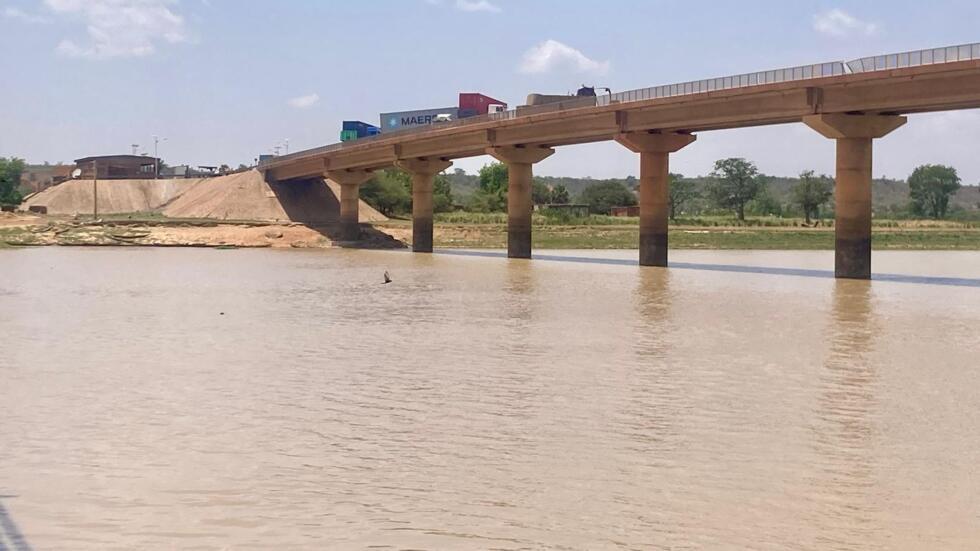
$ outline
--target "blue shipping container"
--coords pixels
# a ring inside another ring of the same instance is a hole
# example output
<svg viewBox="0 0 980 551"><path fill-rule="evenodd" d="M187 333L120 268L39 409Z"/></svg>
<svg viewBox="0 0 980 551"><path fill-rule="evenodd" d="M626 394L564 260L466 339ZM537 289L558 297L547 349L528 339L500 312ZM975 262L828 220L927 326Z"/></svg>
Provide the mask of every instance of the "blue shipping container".
<svg viewBox="0 0 980 551"><path fill-rule="evenodd" d="M355 132L358 138L361 138L374 135L380 133L380 129L376 126L365 123L361 121L343 121L342 126L342 132L346 132L350 131Z"/></svg>

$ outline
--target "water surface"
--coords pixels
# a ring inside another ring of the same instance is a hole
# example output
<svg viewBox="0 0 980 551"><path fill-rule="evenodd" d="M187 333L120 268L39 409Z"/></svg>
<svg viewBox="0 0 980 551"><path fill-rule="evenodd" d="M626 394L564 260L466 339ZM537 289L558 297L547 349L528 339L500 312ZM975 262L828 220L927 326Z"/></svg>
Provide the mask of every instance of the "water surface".
<svg viewBox="0 0 980 551"><path fill-rule="evenodd" d="M530 263L477 254L413 255L405 252L47 248L0 252L0 549L510 549L978 549L980 537L980 252L875 252L875 272L890 275L873 282L833 280L831 252L672 252L673 270L637 268L634 252L552 252ZM379 285L387 269L395 283Z"/></svg>

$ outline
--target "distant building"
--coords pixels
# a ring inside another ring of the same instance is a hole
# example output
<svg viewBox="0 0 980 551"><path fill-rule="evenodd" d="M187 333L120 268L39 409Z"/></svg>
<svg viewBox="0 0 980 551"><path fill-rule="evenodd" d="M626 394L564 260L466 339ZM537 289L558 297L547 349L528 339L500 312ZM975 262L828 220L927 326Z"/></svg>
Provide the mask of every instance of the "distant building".
<svg viewBox="0 0 980 551"><path fill-rule="evenodd" d="M25 166L20 179L20 190L24 194L36 193L62 182L70 178L71 172L75 169L75 165L60 164L55 165L29 165Z"/></svg>
<svg viewBox="0 0 980 551"><path fill-rule="evenodd" d="M618 217L638 217L640 214L640 210L639 206L621 206L617 207L610 207L610 215Z"/></svg>
<svg viewBox="0 0 980 551"><path fill-rule="evenodd" d="M172 167L168 166L160 169L160 177L168 179L195 178L204 178L216 175L217 167L199 167L196 169L188 165L180 165Z"/></svg>
<svg viewBox="0 0 980 551"><path fill-rule="evenodd" d="M148 156L128 155L110 155L89 157L75 160L75 168L81 170L80 179L92 179L97 166L97 178L102 179L154 179L157 165L157 159Z"/></svg>

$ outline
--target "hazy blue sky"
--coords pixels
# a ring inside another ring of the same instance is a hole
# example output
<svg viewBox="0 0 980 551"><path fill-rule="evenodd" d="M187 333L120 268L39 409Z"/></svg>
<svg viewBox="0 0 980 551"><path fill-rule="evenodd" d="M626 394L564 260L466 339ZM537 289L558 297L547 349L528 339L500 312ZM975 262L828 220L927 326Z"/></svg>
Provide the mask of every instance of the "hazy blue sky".
<svg viewBox="0 0 980 551"><path fill-rule="evenodd" d="M166 136L159 153L170 163L211 164L248 162L288 138L291 151L337 141L341 119L358 119L377 124L379 112L454 105L459 91L479 91L516 105L530 92L565 93L585 82L621 90L722 75L913 49L980 41L980 1L753 1L399 0L292 0L0 0L0 156L18 156L33 161L66 161L86 155L128 152L134 142L152 154L152 134ZM691 175L708 173L715 159L732 156L749 157L766 173L789 176L807 168L832 172L833 143L798 125L703 133L695 144L673 156L673 170ZM980 181L980 111L911 116L910 124L878 143L874 175L905 177L917 164L935 162L955 165L967 184ZM566 147L535 168L539 174L602 177L636 174L637 157L614 143ZM487 159L458 160L457 166L473 171Z"/></svg>

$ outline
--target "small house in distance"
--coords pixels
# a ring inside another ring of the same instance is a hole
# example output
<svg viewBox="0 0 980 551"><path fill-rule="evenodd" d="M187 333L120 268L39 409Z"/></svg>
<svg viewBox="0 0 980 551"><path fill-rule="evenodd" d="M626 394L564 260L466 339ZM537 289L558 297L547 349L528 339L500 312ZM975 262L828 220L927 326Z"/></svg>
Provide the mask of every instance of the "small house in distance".
<svg viewBox="0 0 980 551"><path fill-rule="evenodd" d="M109 155L87 157L75 160L75 167L81 171L80 179L92 179L94 175L99 179L154 179L158 160L152 157L135 155ZM93 171L97 170L97 174Z"/></svg>
<svg viewBox="0 0 980 551"><path fill-rule="evenodd" d="M610 215L617 217L638 217L640 214L640 206L618 206L616 207L610 207Z"/></svg>

